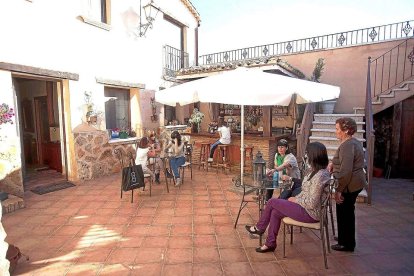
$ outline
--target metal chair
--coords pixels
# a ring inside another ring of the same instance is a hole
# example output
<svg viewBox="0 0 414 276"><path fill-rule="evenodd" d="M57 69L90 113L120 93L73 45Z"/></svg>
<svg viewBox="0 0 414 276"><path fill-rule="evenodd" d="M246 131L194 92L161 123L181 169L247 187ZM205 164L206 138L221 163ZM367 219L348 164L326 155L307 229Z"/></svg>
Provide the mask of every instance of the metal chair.
<svg viewBox="0 0 414 276"><path fill-rule="evenodd" d="M184 146L185 156L185 163L179 167L180 175L182 178L182 183L184 183L185 169L188 168L190 169L191 178L191 180L193 176L192 167L192 155L194 143L192 144L187 144ZM175 178L174 181L175 183Z"/></svg>
<svg viewBox="0 0 414 276"><path fill-rule="evenodd" d="M331 181L333 181L332 185L330 185L329 196L328 207L328 211L330 214L331 225L332 231L332 235L335 236L335 224L333 215L332 202L332 195L335 191L335 190L338 186L338 180L332 177Z"/></svg>
<svg viewBox="0 0 414 276"><path fill-rule="evenodd" d="M148 163L149 163L148 167L151 167L153 172L155 172L156 168L156 161L158 157L148 157ZM163 163L164 167L164 169L162 172L160 169L160 174L163 173L166 181L165 181L166 183L167 193L169 193L169 188L168 184L167 177L165 169L165 165L166 165L164 160L162 159L161 159Z"/></svg>
<svg viewBox="0 0 414 276"><path fill-rule="evenodd" d="M318 230L320 234L321 243L324 259L325 268L328 269L326 250L327 248L330 254L329 234L328 225L328 219L327 212L330 200L331 200L330 194L335 184L335 180L330 178L324 185L324 191L321 196L321 205L320 210L321 214L321 218L319 222L311 223L306 223L295 220L289 217L282 218L283 226L283 257L286 258L285 242L286 244L286 228L290 227L290 237L291 235L290 243L293 244L293 226L298 226L303 228L307 228L313 230Z"/></svg>

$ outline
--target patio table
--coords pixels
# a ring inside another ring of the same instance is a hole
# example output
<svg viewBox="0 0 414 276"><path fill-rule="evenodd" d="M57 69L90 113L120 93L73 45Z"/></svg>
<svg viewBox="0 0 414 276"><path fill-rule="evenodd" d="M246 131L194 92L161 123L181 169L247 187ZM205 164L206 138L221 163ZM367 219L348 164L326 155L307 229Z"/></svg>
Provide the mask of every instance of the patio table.
<svg viewBox="0 0 414 276"><path fill-rule="evenodd" d="M292 187L292 181L284 181L280 180L274 185L272 178L265 177L259 181L254 182L253 175L249 173L245 173L243 179L243 184L241 181L241 177L237 176L232 180L235 186L243 188L243 193L241 202L237 217L235 223L234 228L236 228L241 212L248 203L254 203L258 204L259 217L260 217L265 207L266 201L266 191L272 189L284 189ZM255 194L255 198L247 198L248 195L252 195ZM260 245L262 245L262 237L260 234Z"/></svg>

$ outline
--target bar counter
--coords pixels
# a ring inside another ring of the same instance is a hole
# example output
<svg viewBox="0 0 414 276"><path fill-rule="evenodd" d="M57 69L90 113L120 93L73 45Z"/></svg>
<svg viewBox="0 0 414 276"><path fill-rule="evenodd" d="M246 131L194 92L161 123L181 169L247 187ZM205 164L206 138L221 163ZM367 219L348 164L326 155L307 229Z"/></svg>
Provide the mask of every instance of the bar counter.
<svg viewBox="0 0 414 276"><path fill-rule="evenodd" d="M279 139L286 138L290 135L288 134L282 134L274 136L266 136L264 137L260 134L244 134L244 145L246 146L253 147L253 155L254 157L259 150L262 153L264 161L265 159L268 167L273 167L274 156L277 150L276 143ZM201 144L202 143L208 142L212 144L220 138L218 133L213 134L205 132L205 133L187 133L182 135L189 135L191 138L191 143L195 143L195 145L192 156L194 164L198 164L199 160ZM231 139L230 150L230 156L229 156L232 169L240 166L241 158L240 150L241 142L241 133L232 133ZM217 154L217 150L215 151L215 158Z"/></svg>

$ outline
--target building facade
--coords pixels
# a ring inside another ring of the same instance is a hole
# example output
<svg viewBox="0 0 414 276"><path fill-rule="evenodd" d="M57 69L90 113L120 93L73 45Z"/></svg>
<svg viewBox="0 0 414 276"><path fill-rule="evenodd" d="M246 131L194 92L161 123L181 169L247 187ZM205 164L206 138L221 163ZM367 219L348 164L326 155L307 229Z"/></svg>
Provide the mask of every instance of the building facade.
<svg viewBox="0 0 414 276"><path fill-rule="evenodd" d="M189 0L159 0L155 2L131 0L116 1L106 0L64 0L60 1L46 0L8 0L0 2L0 35L3 41L0 52L0 104L5 104L14 109L13 123L0 124L1 153L0 160L0 190L23 198L25 177L29 170L47 168L57 171L68 180L86 179L120 170L112 150L118 148L125 151L132 151L130 144L111 139L113 129L126 130L131 137L135 133L137 137L142 136L146 129L153 129L164 124L164 108L152 100L156 89L172 85L174 80L169 69L196 63L197 51L197 30L200 24L200 16ZM135 138L124 139L133 144Z"/></svg>

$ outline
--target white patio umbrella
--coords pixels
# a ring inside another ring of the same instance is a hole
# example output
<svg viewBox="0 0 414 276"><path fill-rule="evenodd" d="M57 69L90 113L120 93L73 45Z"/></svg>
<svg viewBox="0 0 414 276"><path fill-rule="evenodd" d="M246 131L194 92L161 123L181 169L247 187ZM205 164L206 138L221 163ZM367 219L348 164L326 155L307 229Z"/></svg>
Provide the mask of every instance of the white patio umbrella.
<svg viewBox="0 0 414 276"><path fill-rule="evenodd" d="M244 105L275 105L288 106L293 95L297 94L296 101L297 104L322 101L338 98L340 91L339 87L269 73L264 72L258 69L250 69L241 67L231 71L225 71L219 74L192 81L163 90L156 91L155 96L156 101L160 103L172 106L176 106L176 104L184 105L196 102L215 103L241 105L241 180L243 183L243 172L244 162L243 158L244 144Z"/></svg>

